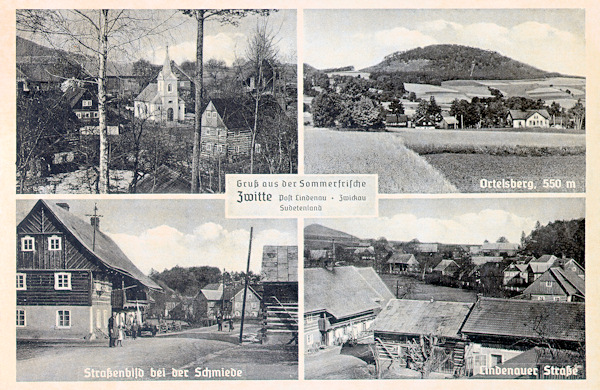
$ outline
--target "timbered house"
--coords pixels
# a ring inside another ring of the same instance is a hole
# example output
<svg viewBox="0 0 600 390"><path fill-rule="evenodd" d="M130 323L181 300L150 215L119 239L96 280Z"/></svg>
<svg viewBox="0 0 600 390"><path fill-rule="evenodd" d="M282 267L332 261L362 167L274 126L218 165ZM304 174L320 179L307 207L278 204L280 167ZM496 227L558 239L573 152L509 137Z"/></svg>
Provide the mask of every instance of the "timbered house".
<svg viewBox="0 0 600 390"><path fill-rule="evenodd" d="M149 289L161 290L160 286L146 276L132 263L111 238L99 230L99 217L92 217L89 224L70 213L68 204L39 200L17 226L17 242L16 277L17 303L16 314L17 338L28 339L92 339L106 336L109 316L118 313L118 321L126 321L127 317L140 316L150 302Z"/></svg>
<svg viewBox="0 0 600 390"><path fill-rule="evenodd" d="M305 344L307 351L320 346L326 346L339 345L350 339L358 339L365 335L376 316L394 296L385 284L371 267L361 268L350 266L327 268L308 268L304 269L305 277L305 306L304 322Z"/></svg>

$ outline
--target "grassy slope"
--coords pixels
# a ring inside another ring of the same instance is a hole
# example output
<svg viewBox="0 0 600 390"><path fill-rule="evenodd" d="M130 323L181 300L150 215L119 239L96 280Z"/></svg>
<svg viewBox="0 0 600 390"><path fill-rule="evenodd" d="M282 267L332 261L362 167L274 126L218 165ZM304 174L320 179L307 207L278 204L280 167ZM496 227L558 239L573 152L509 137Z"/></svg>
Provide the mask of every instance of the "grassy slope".
<svg viewBox="0 0 600 390"><path fill-rule="evenodd" d="M456 188L422 158L405 147L400 137L387 133L343 132L319 128L305 128L305 173L318 174L379 174L379 193L440 193L457 192Z"/></svg>

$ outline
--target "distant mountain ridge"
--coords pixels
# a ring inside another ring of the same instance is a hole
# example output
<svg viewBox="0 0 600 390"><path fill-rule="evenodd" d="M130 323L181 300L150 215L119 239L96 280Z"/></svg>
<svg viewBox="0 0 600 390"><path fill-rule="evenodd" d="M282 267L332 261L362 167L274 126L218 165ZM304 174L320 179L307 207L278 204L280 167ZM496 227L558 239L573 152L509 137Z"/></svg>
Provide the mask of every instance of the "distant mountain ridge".
<svg viewBox="0 0 600 390"><path fill-rule="evenodd" d="M508 79L513 80L542 78L562 76L558 73L544 71L502 55L496 52L462 45L442 44L417 48L405 51L399 51L386 56L383 61L376 65L361 70L373 73L394 73L405 78L405 82L429 83L438 84L442 81L464 79Z"/></svg>

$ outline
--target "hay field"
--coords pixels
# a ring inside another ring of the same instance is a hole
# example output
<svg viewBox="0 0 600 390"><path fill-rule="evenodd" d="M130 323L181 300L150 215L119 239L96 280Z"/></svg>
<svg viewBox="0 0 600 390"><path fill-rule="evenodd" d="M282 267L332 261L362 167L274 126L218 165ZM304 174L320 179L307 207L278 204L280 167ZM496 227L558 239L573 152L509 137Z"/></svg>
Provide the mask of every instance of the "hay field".
<svg viewBox="0 0 600 390"><path fill-rule="evenodd" d="M394 134L381 132L382 133L343 131L337 131L321 128L312 128L308 126L305 129L305 174L379 174L379 193L443 193L458 192L457 188L445 179L443 175L429 164L419 155L405 147L401 138Z"/></svg>

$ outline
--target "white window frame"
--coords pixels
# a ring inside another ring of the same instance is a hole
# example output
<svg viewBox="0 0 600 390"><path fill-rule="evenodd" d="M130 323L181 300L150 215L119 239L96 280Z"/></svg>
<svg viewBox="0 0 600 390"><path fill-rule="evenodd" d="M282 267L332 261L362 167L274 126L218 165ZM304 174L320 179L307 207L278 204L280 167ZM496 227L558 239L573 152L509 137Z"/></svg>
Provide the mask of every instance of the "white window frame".
<svg viewBox="0 0 600 390"><path fill-rule="evenodd" d="M552 287L552 281L547 281L545 282L546 286L547 287Z"/></svg>
<svg viewBox="0 0 600 390"><path fill-rule="evenodd" d="M16 276L16 290L22 291L23 290L27 290L27 285L26 278L27 274L25 273L17 273Z"/></svg>
<svg viewBox="0 0 600 390"><path fill-rule="evenodd" d="M82 116L81 113L81 112L76 112L76 115L80 120Z"/></svg>
<svg viewBox="0 0 600 390"><path fill-rule="evenodd" d="M217 152L222 152L223 150L223 145L217 145Z"/></svg>
<svg viewBox="0 0 600 390"><path fill-rule="evenodd" d="M72 290L71 277L71 273L65 272L56 272L54 275L54 281L55 279L54 288L56 290ZM62 282L62 277L66 277L66 286L63 280Z"/></svg>
<svg viewBox="0 0 600 390"><path fill-rule="evenodd" d="M235 153L239 153L240 151L240 147L239 146L235 146Z"/></svg>
<svg viewBox="0 0 600 390"><path fill-rule="evenodd" d="M93 117L96 118L100 117L99 116L99 113L96 111L93 112Z"/></svg>
<svg viewBox="0 0 600 390"><path fill-rule="evenodd" d="M167 87L167 91L170 92L172 92L172 84L170 83L168 83Z"/></svg>
<svg viewBox="0 0 600 390"><path fill-rule="evenodd" d="M553 300L557 302L561 301L560 300L560 297L553 297Z"/></svg>
<svg viewBox="0 0 600 390"><path fill-rule="evenodd" d="M90 112L85 112L84 114L85 118L90 118L91 116L90 117Z"/></svg>
<svg viewBox="0 0 600 390"><path fill-rule="evenodd" d="M543 296L538 296L538 301L545 301L545 297Z"/></svg>
<svg viewBox="0 0 600 390"><path fill-rule="evenodd" d="M82 100L82 107L91 107L92 105L92 100Z"/></svg>
<svg viewBox="0 0 600 390"><path fill-rule="evenodd" d="M71 327L71 314L70 310L66 310L62 309L64 310L57 310L56 313L56 328L61 329L70 329ZM63 324L61 324L61 318L62 316L62 320ZM65 321L65 318L67 318L67 321Z"/></svg>
<svg viewBox="0 0 600 390"><path fill-rule="evenodd" d="M51 251L57 251L62 250L62 239L60 236L54 235L49 237L48 238L48 250ZM59 245L54 245L54 243L56 243Z"/></svg>
<svg viewBox="0 0 600 390"><path fill-rule="evenodd" d="M212 152L212 145L211 143L207 143L206 146L206 150L210 152L211 150Z"/></svg>
<svg viewBox="0 0 600 390"><path fill-rule="evenodd" d="M21 251L26 252L34 252L35 250L35 241L34 237L29 236L25 236L21 238ZM29 243L30 245L26 244Z"/></svg>
<svg viewBox="0 0 600 390"><path fill-rule="evenodd" d="M16 327L21 328L25 327L27 326L27 322L26 311L23 309L18 309L17 307L16 312ZM22 312L23 322L22 324L19 323L20 315Z"/></svg>

